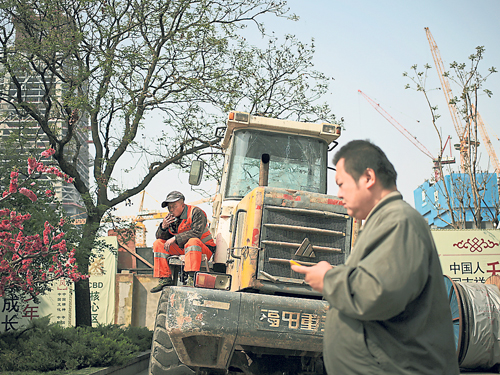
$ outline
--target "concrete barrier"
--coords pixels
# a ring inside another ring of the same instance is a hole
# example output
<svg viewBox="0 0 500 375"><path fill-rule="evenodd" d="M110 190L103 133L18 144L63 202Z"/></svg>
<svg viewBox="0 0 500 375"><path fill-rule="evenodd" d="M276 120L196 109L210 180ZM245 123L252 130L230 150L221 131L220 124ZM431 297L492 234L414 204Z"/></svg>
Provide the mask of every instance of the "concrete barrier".
<svg viewBox="0 0 500 375"><path fill-rule="evenodd" d="M127 326L147 327L150 331L154 329L155 317L159 298L162 293L150 293L149 290L158 284L158 279L151 276L139 275L132 273L121 273L116 275L115 319L115 324L121 324Z"/></svg>

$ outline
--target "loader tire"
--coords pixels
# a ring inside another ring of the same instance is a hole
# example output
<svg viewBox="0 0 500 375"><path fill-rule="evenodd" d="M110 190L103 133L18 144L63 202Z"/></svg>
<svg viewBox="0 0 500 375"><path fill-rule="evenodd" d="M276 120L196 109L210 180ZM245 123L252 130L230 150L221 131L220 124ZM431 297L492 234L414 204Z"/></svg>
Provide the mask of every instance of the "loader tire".
<svg viewBox="0 0 500 375"><path fill-rule="evenodd" d="M181 363L168 335L165 327L168 304L167 303L167 294L164 288L158 304L157 315L156 315L149 366L149 375L190 375L195 374L195 371L189 367Z"/></svg>

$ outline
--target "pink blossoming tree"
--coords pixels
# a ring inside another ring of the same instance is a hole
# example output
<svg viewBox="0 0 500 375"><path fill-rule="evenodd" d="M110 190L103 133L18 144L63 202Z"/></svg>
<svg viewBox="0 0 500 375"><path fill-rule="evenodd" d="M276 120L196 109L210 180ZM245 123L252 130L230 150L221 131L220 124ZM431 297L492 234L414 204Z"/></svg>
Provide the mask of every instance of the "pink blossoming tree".
<svg viewBox="0 0 500 375"><path fill-rule="evenodd" d="M0 297L7 293L26 293L34 297L47 291L50 287L50 282L62 278L75 282L89 277L79 273L75 258L75 249L68 251L65 237L66 233L62 229L64 222L62 218L56 227L45 220L43 234L25 235L25 224L32 218L29 213L22 214L7 208L0 208ZM70 183L73 180L54 167L48 167L41 162L41 158L52 156L54 152L53 148L42 152L40 159L29 157L28 162L27 175L19 182L19 170L11 171L9 188L2 193L0 205L9 199L14 199L16 194L21 194L29 198L32 203L37 202L37 196L30 188L40 174L51 174L61 178ZM53 194L49 189L44 193L49 196ZM36 209L36 207L27 207L27 211Z"/></svg>

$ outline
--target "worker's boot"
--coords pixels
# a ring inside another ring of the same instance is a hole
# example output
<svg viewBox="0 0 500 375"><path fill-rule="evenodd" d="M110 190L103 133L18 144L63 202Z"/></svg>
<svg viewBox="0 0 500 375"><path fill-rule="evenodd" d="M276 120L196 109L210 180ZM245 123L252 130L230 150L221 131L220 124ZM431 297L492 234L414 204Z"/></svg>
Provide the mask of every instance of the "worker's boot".
<svg viewBox="0 0 500 375"><path fill-rule="evenodd" d="M192 286L190 287L194 286L194 274L196 273L192 272L189 272L188 275L188 277L185 284L187 286Z"/></svg>
<svg viewBox="0 0 500 375"><path fill-rule="evenodd" d="M154 287L150 290L151 293L155 293L159 292L165 287L174 285L174 281L172 277L170 275L169 277L161 278L158 285Z"/></svg>

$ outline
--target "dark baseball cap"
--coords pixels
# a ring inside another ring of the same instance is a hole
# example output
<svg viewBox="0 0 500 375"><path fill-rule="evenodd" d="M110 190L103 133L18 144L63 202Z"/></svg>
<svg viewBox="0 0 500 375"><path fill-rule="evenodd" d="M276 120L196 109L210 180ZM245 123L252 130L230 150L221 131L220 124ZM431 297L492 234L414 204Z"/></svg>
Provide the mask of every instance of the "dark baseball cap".
<svg viewBox="0 0 500 375"><path fill-rule="evenodd" d="M169 193L166 198L161 204L162 208L166 207L168 203L177 202L175 201L181 200L179 199L185 200L185 198L183 194L177 191L173 191Z"/></svg>

